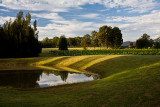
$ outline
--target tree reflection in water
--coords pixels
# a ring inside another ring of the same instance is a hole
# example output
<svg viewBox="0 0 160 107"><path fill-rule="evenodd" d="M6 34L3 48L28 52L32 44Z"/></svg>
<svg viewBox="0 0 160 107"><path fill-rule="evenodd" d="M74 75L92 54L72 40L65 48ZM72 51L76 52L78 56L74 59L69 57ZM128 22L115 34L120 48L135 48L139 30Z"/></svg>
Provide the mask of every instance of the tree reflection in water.
<svg viewBox="0 0 160 107"><path fill-rule="evenodd" d="M42 78L44 81L44 82L49 81L54 82L54 77L55 79L59 76L63 82L68 82L67 79L69 75L78 75L73 78L77 78L78 79L74 81L77 81L80 76L81 79L80 75L82 75L81 73L77 73L65 71L39 71L35 70L37 71L25 70L3 70L1 71L0 72L0 86L10 87L19 88L39 88L41 87L38 81L41 81ZM100 77L96 75L87 74L83 74L83 76L81 80L79 78L79 81L82 81L82 79L86 79L83 81L86 81L88 77L91 81L91 78L95 80L99 79ZM49 77L50 79L51 80L46 80L48 79L43 77ZM46 86L50 86L49 84ZM44 76L45 75L47 76ZM53 81L52 79L53 78Z"/></svg>
<svg viewBox="0 0 160 107"><path fill-rule="evenodd" d="M42 71L32 71L22 70L24 71L20 70L22 71L16 70L18 71L6 70L8 71L4 70L6 71L0 71L0 86L12 87L17 88L33 88L38 87L36 88L40 87L38 83L36 81L40 80L40 76L42 75Z"/></svg>
<svg viewBox="0 0 160 107"><path fill-rule="evenodd" d="M68 71L61 71L60 74L61 79L66 82L66 81L68 77Z"/></svg>
<svg viewBox="0 0 160 107"><path fill-rule="evenodd" d="M49 76L49 74L54 74L56 76L60 76L62 81L66 82L66 81L68 77L68 73L70 72L66 71L44 71L45 74Z"/></svg>

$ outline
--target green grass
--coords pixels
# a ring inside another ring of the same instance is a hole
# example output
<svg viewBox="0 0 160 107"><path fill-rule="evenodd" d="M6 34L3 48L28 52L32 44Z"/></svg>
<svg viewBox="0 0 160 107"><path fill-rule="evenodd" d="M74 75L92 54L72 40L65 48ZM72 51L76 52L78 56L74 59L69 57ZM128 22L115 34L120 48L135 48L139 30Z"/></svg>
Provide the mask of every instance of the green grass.
<svg viewBox="0 0 160 107"><path fill-rule="evenodd" d="M5 62L5 64L13 62L18 65L18 64L23 62L28 65L40 66L44 66L53 67L53 65L59 67L68 67L75 68L101 74L104 78L100 80L82 83L78 83L69 85L64 85L55 87L38 89L14 89L10 88L10 89L2 87L0 89L0 106L11 107L35 106L42 107L46 106L47 107L59 106L60 107L96 107L119 106L160 106L160 56L146 55L135 55L137 56L129 55L88 55L86 56L72 56L64 57L66 56L56 57L45 57L26 59L0 59L1 64ZM0 69L4 68L2 65Z"/></svg>

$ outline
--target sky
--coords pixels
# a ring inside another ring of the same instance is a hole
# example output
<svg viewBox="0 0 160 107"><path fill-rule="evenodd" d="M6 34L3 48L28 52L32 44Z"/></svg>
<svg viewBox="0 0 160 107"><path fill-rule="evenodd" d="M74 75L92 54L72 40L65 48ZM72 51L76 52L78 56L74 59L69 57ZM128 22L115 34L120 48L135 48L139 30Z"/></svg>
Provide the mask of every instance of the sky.
<svg viewBox="0 0 160 107"><path fill-rule="evenodd" d="M10 19L14 20L18 12L21 10L24 12L24 15L29 12L32 17L32 22L37 19L37 26L39 33L39 41L47 37L52 38L55 36L59 36L64 35L67 37L71 37L82 36L86 34L91 34L92 30L98 31L101 26L105 25L113 27L119 27L123 35L123 41L134 41L138 38L145 33L151 36L153 39L160 36L160 0L0 0L0 25L3 25L5 21Z"/></svg>

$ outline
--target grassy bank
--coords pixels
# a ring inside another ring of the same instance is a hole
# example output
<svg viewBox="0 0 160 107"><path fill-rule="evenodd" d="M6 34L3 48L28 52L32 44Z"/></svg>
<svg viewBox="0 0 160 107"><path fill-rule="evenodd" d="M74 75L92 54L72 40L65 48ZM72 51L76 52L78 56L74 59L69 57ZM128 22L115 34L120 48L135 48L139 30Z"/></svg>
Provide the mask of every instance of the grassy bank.
<svg viewBox="0 0 160 107"><path fill-rule="evenodd" d="M0 90L0 106L13 106L17 107L26 106L43 106L41 107L58 106L64 107L63 106L83 107L90 106L96 107L117 106L159 106L160 102L160 56L140 55L135 56L115 55L88 55L86 56L72 56L50 57L45 57L26 59L11 59L10 60L6 59L0 60L1 65L5 60L5 64L9 63L14 62L14 64L18 63L17 65L23 62L25 60L23 64L41 66L47 66L52 67L53 65L59 67L64 67L77 68L82 70L86 70L90 72L102 74L104 78L100 80L83 83L74 84L70 85L66 85L55 87L40 89L9 89L1 87ZM22 62L18 61L21 60Z"/></svg>

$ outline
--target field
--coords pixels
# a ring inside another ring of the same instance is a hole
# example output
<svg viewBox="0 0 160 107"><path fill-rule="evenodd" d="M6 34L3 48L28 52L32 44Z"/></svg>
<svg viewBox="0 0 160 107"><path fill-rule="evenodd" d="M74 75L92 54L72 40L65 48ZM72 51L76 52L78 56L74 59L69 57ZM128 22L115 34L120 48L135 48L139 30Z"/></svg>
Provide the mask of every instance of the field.
<svg viewBox="0 0 160 107"><path fill-rule="evenodd" d="M135 55L137 56L131 55L87 55L85 56L71 56L49 57L27 58L23 58L13 59L15 58L7 59L0 59L0 69L24 69L23 65L24 66L29 66L28 69L43 69L39 67L43 67L45 66L49 68L42 68L45 69L54 69L54 66L60 67L64 70L66 66L72 69L77 68L83 71L84 70L94 73L100 74L104 78L99 80L89 82L72 84L70 85L64 85L55 87L38 89L17 89L2 87L0 87L0 106L11 107L9 106L21 107L25 106L29 107L36 106L40 107L40 106L44 107L55 106L59 106L63 107L65 106L82 107L91 106L95 107L118 106L159 106L160 102L160 60L160 56L154 55ZM36 68L33 66L37 66Z"/></svg>

